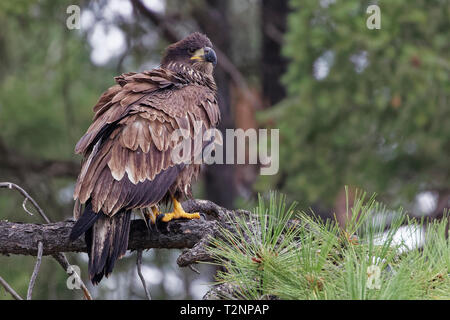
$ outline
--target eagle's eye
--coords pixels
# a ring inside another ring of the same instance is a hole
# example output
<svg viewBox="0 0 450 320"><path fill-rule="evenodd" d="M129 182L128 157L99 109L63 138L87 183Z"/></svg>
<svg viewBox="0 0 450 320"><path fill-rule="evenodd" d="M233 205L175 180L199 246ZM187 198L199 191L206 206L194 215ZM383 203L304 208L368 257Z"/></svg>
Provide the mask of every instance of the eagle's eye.
<svg viewBox="0 0 450 320"><path fill-rule="evenodd" d="M188 48L188 53L191 55L195 53L193 52L197 51L195 49L191 47L192 48Z"/></svg>

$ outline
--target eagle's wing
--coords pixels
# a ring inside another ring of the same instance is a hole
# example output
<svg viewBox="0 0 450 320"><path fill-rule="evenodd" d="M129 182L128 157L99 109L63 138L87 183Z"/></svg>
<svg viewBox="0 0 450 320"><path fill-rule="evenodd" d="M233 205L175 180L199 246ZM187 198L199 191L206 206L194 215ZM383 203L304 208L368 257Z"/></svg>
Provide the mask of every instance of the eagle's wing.
<svg viewBox="0 0 450 320"><path fill-rule="evenodd" d="M118 84L112 87L103 94L94 108L94 121L77 145L75 151L85 156L75 189L74 198L83 203L90 199L94 213L100 211L111 216L123 208L130 209L148 206L157 203L165 194L183 168L185 163L173 159L170 154L178 141L172 141L172 133L178 129L185 129L186 138L193 140L196 134L195 125L199 120L202 125L199 130L203 131L217 124L220 114L214 91L206 86L190 83L178 75L166 69L158 69L141 73L128 73L116 78Z"/></svg>

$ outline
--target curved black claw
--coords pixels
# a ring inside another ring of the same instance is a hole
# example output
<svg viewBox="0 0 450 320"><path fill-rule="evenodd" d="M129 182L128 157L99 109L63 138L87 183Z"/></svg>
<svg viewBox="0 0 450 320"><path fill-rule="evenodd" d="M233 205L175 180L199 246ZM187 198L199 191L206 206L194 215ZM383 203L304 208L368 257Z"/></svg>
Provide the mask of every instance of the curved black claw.
<svg viewBox="0 0 450 320"><path fill-rule="evenodd" d="M200 215L203 220L207 220L206 214L202 212L200 212Z"/></svg>
<svg viewBox="0 0 450 320"><path fill-rule="evenodd" d="M157 231L162 233L166 233L169 231L168 228L168 223L161 220L163 219L165 215L164 213L159 213L157 217L155 222L155 226Z"/></svg>
<svg viewBox="0 0 450 320"><path fill-rule="evenodd" d="M154 232L155 231L154 228L153 224L150 218L146 218L145 220L146 220L147 229L148 233Z"/></svg>

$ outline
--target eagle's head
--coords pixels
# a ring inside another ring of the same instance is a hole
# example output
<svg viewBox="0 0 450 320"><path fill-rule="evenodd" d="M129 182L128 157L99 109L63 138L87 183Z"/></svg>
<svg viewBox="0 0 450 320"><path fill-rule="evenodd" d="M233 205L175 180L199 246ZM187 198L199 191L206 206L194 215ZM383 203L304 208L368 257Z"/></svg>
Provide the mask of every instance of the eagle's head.
<svg viewBox="0 0 450 320"><path fill-rule="evenodd" d="M214 66L216 65L217 61L216 53L212 48L212 43L206 35L196 32L175 43L168 46L165 51L161 64L164 68L173 63L181 64L192 68L203 73L212 74Z"/></svg>

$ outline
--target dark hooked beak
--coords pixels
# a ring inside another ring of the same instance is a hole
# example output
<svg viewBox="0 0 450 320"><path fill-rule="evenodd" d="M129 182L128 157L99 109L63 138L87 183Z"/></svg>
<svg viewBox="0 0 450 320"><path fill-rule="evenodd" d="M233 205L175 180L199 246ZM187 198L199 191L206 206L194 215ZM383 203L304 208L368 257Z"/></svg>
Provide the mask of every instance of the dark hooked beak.
<svg viewBox="0 0 450 320"><path fill-rule="evenodd" d="M205 61L212 63L215 67L217 63L217 57L215 52L212 48L208 47L204 47L204 57Z"/></svg>

